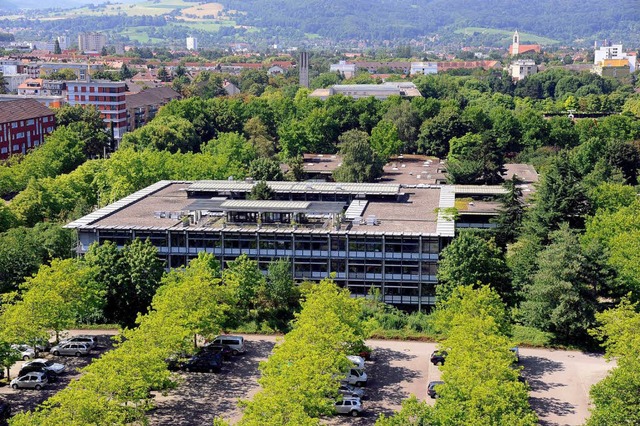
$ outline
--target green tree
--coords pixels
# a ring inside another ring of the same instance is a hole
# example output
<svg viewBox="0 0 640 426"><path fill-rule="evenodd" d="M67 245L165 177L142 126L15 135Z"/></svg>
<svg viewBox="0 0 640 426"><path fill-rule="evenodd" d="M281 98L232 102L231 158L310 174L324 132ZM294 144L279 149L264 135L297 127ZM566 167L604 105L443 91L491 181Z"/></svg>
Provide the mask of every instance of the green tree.
<svg viewBox="0 0 640 426"><path fill-rule="evenodd" d="M258 157L252 161L249 166L248 174L254 179L262 181L271 180L283 180L283 174L280 166L280 162L274 159L262 157Z"/></svg>
<svg viewBox="0 0 640 426"><path fill-rule="evenodd" d="M496 145L496 140L491 133L478 134L468 133L464 136L460 137L455 137L450 140L450 150L447 162L447 169L448 179L451 183L458 184L496 184L502 182L502 175L504 160L503 154Z"/></svg>
<svg viewBox="0 0 640 426"><path fill-rule="evenodd" d="M441 109L437 116L426 120L422 123L418 140L418 152L421 153L435 156L439 158L443 158L449 153L449 141L455 137L460 137L466 134L468 130L466 125L461 118L459 112L456 108L448 107Z"/></svg>
<svg viewBox="0 0 640 426"><path fill-rule="evenodd" d="M414 153L416 150L416 144L421 123L417 112L410 101L402 100L398 104L389 106L382 119L392 122L397 128L399 138L403 143L403 147L402 151L406 153Z"/></svg>
<svg viewBox="0 0 640 426"><path fill-rule="evenodd" d="M157 76L161 82L167 82L171 81L171 76L167 70L166 67L162 66L158 69Z"/></svg>
<svg viewBox="0 0 640 426"><path fill-rule="evenodd" d="M244 125L243 130L250 143L254 148L258 156L268 158L272 156L276 151L276 145L272 137L269 132L269 130L260 117L252 117Z"/></svg>
<svg viewBox="0 0 640 426"><path fill-rule="evenodd" d="M396 125L390 121L386 120L381 120L371 131L371 135L370 140L371 146L375 152L385 164L389 159L389 158L400 153L402 146L402 142L399 137Z"/></svg>
<svg viewBox="0 0 640 426"><path fill-rule="evenodd" d="M6 376L7 380L11 380L10 370L13 365L18 361L22 359L20 352L19 352L11 347L11 342L5 341L0 337L0 368L4 368L6 372Z"/></svg>
<svg viewBox="0 0 640 426"><path fill-rule="evenodd" d="M122 147L131 146L139 150L149 148L159 150L166 150L173 153L178 152L193 152L199 150L201 141L193 124L183 118L170 116L159 119L155 119L144 126L124 135L121 144Z"/></svg>
<svg viewBox="0 0 640 426"><path fill-rule="evenodd" d="M106 126L104 121L101 117L100 111L93 106L85 107L78 105L73 106L65 105L56 111L56 122L58 126L67 126L76 133L83 143L83 152L88 157L94 157L103 156L105 151L110 149L110 137L107 132Z"/></svg>
<svg viewBox="0 0 640 426"><path fill-rule="evenodd" d="M137 239L119 250L115 244L107 242L101 245L93 244L85 256L85 262L96 271L94 279L106 290L106 300L104 310L105 320L127 326L134 326L138 312L144 312L150 304L163 272L163 263L158 259L157 250L149 241L143 242Z"/></svg>
<svg viewBox="0 0 640 426"><path fill-rule="evenodd" d="M603 380L592 386L590 393L592 404L591 415L586 424L590 426L632 424L640 422L640 399L635 391L640 385L640 368L639 355L640 342L637 331L640 326L640 316L637 312L637 305L632 304L627 300L624 300L616 307L595 315L599 326L590 332L601 342L606 349L606 356L610 359L615 357L617 364Z"/></svg>
<svg viewBox="0 0 640 426"><path fill-rule="evenodd" d="M497 225L494 231L497 245L504 248L506 245L514 242L519 236L525 211L521 187L522 181L514 174L512 178L504 181L503 186L507 192L500 196L501 205L498 210L498 215L491 221Z"/></svg>
<svg viewBox="0 0 640 426"><path fill-rule="evenodd" d="M582 183L582 177L571 162L567 153L563 151L555 158L550 166L542 176L538 189L535 195L535 202L527 218L525 227L541 238L546 238L548 233L558 228L561 222L569 222L573 228L582 226L583 216L589 209L585 190Z"/></svg>
<svg viewBox="0 0 640 426"><path fill-rule="evenodd" d="M128 68L127 64L123 63L120 70L120 78L121 80L125 80L129 79L133 77L135 73Z"/></svg>
<svg viewBox="0 0 640 426"><path fill-rule="evenodd" d="M439 300L447 300L457 286L491 285L506 301L511 300L511 289L508 269L502 253L495 243L493 239L488 240L478 232L470 231L463 231L441 252L437 276L438 280L437 293Z"/></svg>
<svg viewBox="0 0 640 426"><path fill-rule="evenodd" d="M596 305L594 288L594 284L585 270L586 261L577 237L564 223L558 230L551 233L551 244L544 249L538 256L538 268L529 287L525 288L524 299L520 306L520 313L526 325L555 333L561 340L578 342L582 341L586 335L586 330L593 325Z"/></svg>
<svg viewBox="0 0 640 426"><path fill-rule="evenodd" d="M53 53L56 54L61 54L62 52L59 41L56 38L54 45L54 49Z"/></svg>
<svg viewBox="0 0 640 426"><path fill-rule="evenodd" d="M340 153L342 156L342 164L333 173L334 179L338 182L372 182L382 175L383 162L373 150L370 145L368 135L364 132L357 130L351 130L344 133L339 137L340 143Z"/></svg>

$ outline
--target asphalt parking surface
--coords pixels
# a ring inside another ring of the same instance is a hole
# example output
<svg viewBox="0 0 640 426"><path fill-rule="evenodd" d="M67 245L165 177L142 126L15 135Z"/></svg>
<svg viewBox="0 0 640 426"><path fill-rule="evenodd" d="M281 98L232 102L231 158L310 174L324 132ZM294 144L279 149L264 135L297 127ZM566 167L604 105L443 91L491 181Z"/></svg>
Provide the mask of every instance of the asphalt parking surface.
<svg viewBox="0 0 640 426"><path fill-rule="evenodd" d="M164 394L155 393L156 408L148 413L150 425L210 425L216 416L234 423L242 417L237 401L251 398L259 389L257 382L259 375L258 366L260 361L267 359L276 341L276 337L247 335L246 339L248 352L225 363L221 373L177 373L180 385ZM531 386L530 403L539 416L541 426L571 426L583 424L589 414L589 388L604 377L614 364L606 362L601 355L573 351L521 348L520 355L523 375ZM363 404L365 411L361 417L334 416L321 419L324 425L373 425L380 414L390 415L401 407L401 402L412 394L430 404L436 402L425 394L428 382L440 379L440 369L429 362L430 355L436 348L435 343L372 340L367 342L373 349L373 360L365 363L369 380ZM79 331L71 334L92 334L98 336L98 348L87 358L45 356L68 367L58 382L40 391L22 389L14 390L5 385L0 388L0 395L10 402L14 413L32 409L64 387L73 379L79 377L77 370L113 346L109 335L114 331ZM16 375L23 362L19 361L12 369L12 378Z"/></svg>
<svg viewBox="0 0 640 426"><path fill-rule="evenodd" d="M250 398L258 391L259 361L266 359L275 343L275 336L246 336L248 352L227 363L220 374L197 373L179 373L183 381L178 388L170 391L166 396L160 395L156 397L157 408L149 413L151 425L210 425L216 416L234 423L242 417L237 405L238 400ZM570 351L521 348L520 353L523 375L531 386L530 401L540 418L540 424L547 426L582 425L589 414L589 401L588 394L590 386L602 379L613 365L605 361L601 355ZM361 417L336 416L322 419L322 423L332 425L373 425L380 414L389 415L400 408L403 400L413 394L430 404L436 402L426 395L426 387L429 381L440 380L440 369L429 362L429 357L436 348L435 343L373 340L367 343L373 348L373 360L366 363L366 370L370 381L366 389L368 398L363 401L365 411Z"/></svg>
<svg viewBox="0 0 640 426"><path fill-rule="evenodd" d="M80 377L78 370L87 365L94 359L113 347L111 337L116 332L110 331L110 335L102 334L106 331L83 331L70 333L69 336L81 334L96 336L97 342L96 346L89 355L80 357L66 356L54 356L46 352L39 354L39 358L45 358L61 364L65 365L66 369L58 378L56 382L47 384L42 390L23 389L12 389L6 382L0 382L0 395L11 404L12 412L15 413L32 410L38 405L68 385L71 380ZM19 361L10 369L11 379L16 378L22 366L27 361Z"/></svg>

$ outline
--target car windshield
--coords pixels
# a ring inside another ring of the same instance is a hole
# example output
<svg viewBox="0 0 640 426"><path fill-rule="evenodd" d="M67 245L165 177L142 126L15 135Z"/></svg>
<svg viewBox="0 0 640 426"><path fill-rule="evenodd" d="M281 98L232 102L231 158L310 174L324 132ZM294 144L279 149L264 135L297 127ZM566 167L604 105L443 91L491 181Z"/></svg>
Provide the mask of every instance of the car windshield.
<svg viewBox="0 0 640 426"><path fill-rule="evenodd" d="M43 363L43 364L48 367L53 366L54 364L54 362L50 360L47 361Z"/></svg>

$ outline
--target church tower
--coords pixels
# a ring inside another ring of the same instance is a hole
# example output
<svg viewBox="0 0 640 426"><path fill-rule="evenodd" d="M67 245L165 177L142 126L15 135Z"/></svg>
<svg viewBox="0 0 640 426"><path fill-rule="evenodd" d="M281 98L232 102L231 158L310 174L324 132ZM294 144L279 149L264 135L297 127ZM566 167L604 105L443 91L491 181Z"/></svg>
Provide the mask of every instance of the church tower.
<svg viewBox="0 0 640 426"><path fill-rule="evenodd" d="M519 54L519 50L520 40L518 31L516 30L513 36L512 50L511 54L514 56Z"/></svg>

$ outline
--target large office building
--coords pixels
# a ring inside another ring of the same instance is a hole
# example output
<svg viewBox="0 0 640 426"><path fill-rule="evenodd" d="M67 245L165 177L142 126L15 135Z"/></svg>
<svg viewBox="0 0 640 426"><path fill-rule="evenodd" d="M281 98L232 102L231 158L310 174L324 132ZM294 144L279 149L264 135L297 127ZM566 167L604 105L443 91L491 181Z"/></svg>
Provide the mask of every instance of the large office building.
<svg viewBox="0 0 640 426"><path fill-rule="evenodd" d="M309 96L325 100L332 95L341 94L355 99L373 97L377 99L384 100L391 96L399 96L408 98L415 97L420 97L421 95L414 83L410 82L386 82L382 84L362 84L340 85L333 85L328 88L318 89L314 90Z"/></svg>
<svg viewBox="0 0 640 426"><path fill-rule="evenodd" d="M114 138L119 141L127 130L127 108L125 95L126 87L125 82L115 82L103 80L89 80L83 81L67 81L67 103L72 106L76 105L89 106L94 106L99 110L103 119L112 130Z"/></svg>
<svg viewBox="0 0 640 426"><path fill-rule="evenodd" d="M247 196L255 184L251 181L161 181L66 225L79 233L78 254L84 254L92 243L110 241L122 246L135 238L148 239L155 245L168 267L180 267L203 251L213 253L223 265L244 253L257 261L262 270L266 270L274 258L290 258L296 280L319 280L334 273L336 282L348 288L354 296L365 296L374 288L378 288L386 301L408 310L423 309L435 303L436 270L440 252L454 236L456 224L446 212L454 207L458 190L466 198L474 195L476 188L439 185L364 184L323 182L268 182L275 195L273 200L250 200ZM495 213L495 205L469 202L474 211L464 226L490 227L487 214ZM480 187L482 196L503 193L502 187Z"/></svg>

